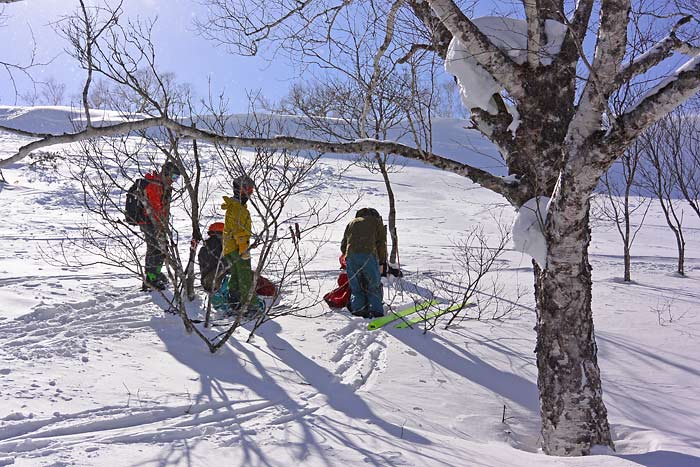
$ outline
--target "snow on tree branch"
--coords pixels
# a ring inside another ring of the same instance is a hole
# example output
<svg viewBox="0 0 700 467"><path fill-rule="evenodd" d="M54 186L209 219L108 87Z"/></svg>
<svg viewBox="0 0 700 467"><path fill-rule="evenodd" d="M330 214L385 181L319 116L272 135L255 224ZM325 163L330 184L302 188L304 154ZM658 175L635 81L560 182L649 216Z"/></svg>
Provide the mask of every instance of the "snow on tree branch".
<svg viewBox="0 0 700 467"><path fill-rule="evenodd" d="M615 84L619 86L644 73L670 56L675 52L679 52L688 55L696 55L700 52L700 48L694 46L676 37L676 32L679 27L685 24L693 18L690 16L686 16L677 22L672 29L668 36L659 41L644 53L635 58L630 62L623 64L615 80Z"/></svg>
<svg viewBox="0 0 700 467"><path fill-rule="evenodd" d="M439 168L468 178L484 187L502 195L509 200L519 201L523 199L523 188L520 184L477 168L411 147L396 142L371 139L362 139L349 142L327 142L287 136L277 136L270 138L257 138L221 135L184 125L167 117L156 117L99 127L90 127L80 132L59 135L41 134L0 126L0 131L6 131L25 136L40 138L19 148L15 155L0 161L0 168L20 161L34 151L44 147L60 144L67 144L93 138L107 137L141 131L156 127L164 127L182 136L224 146L296 150L310 150L325 153L364 154L379 152L389 154L395 154L425 162Z"/></svg>
<svg viewBox="0 0 700 467"><path fill-rule="evenodd" d="M700 53L680 67L670 76L644 94L639 100L637 104L631 107L618 118L613 128L603 140L603 144L612 149L611 153L617 155L620 151L615 149L626 147L629 143L647 128L659 120L694 94L700 90Z"/></svg>
<svg viewBox="0 0 700 467"><path fill-rule="evenodd" d="M522 72L515 62L504 52L500 49L471 21L466 17L459 7L451 0L429 0L428 2L433 10L437 14L444 25L462 45L472 58L478 62L498 83L517 99L525 96L525 90L523 84L524 80Z"/></svg>
<svg viewBox="0 0 700 467"><path fill-rule="evenodd" d="M465 107L472 111L477 108L484 110L492 115L496 115L500 109L495 95L499 95L503 87L472 55L466 45L454 37L449 47L445 63L445 70L457 77L461 90L461 99ZM528 24L522 20L500 17L475 18L472 22L494 45L507 54L516 64L522 64L529 60L530 52L528 43L529 39ZM552 57L558 55L567 28L557 21L547 20L542 22L546 40L538 43L537 62L546 65L552 64ZM508 112L513 116L513 126L509 129L514 133L519 123L519 115L515 108L509 107Z"/></svg>
<svg viewBox="0 0 700 467"><path fill-rule="evenodd" d="M630 0L603 0L600 13L600 21L594 58L589 70L589 76L583 91L579 108L574 120L577 122L576 127L580 127L579 122L589 127L594 120L598 119L607 106L607 99L614 88L615 78L618 73L618 68L624 57L627 44L627 25L629 21L630 5Z"/></svg>

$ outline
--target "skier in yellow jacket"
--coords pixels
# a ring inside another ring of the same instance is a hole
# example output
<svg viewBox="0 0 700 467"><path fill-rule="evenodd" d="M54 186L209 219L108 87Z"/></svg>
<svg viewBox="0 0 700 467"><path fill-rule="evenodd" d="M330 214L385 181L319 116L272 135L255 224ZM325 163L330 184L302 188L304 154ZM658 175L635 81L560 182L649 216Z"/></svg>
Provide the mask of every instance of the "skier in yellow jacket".
<svg viewBox="0 0 700 467"><path fill-rule="evenodd" d="M252 225L250 213L245 205L255 189L255 184L251 178L244 175L233 180L234 193L233 197L224 196L222 207L226 212L223 236L223 254L230 267L230 275L228 284L229 292L229 302L233 313L237 312L248 297L252 286L252 275L250 251L250 241L252 229ZM257 296L252 296L250 308L256 308L257 302Z"/></svg>

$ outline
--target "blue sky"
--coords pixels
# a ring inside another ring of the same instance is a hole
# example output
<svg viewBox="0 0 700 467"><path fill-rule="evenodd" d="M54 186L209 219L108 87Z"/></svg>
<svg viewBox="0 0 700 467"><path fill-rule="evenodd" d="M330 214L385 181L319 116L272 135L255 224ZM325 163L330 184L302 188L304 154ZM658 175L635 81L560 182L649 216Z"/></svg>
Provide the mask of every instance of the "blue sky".
<svg viewBox="0 0 700 467"><path fill-rule="evenodd" d="M239 57L231 54L198 36L194 30L193 18L204 15L206 9L194 0L124 0L124 9L127 16L159 17L154 31L159 63L162 70L175 72L179 80L190 83L198 96L206 96L209 78L215 93L225 91L230 100L231 111L244 111L247 106L246 90L261 90L267 98L275 99L284 95L292 82L300 79L291 66L278 56L273 63L263 57ZM79 4L77 0L26 0L5 6L5 26L0 29L0 59L22 63L28 61L32 32L36 40L38 61L53 60L50 64L36 68L31 72L38 81L53 77L60 82L66 83L68 95L78 94L86 77L75 61L65 54L66 43L54 32L51 23L72 12ZM3 72L0 76L0 104L11 105L15 103L15 96L6 76ZM30 86L30 81L19 78L20 92L25 92ZM87 5L97 2L88 0Z"/></svg>

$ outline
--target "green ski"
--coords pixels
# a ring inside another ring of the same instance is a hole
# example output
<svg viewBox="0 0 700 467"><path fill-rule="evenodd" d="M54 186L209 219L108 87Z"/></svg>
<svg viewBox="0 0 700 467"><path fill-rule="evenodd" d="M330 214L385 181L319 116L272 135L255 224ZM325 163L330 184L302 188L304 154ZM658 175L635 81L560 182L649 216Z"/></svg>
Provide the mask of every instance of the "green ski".
<svg viewBox="0 0 700 467"><path fill-rule="evenodd" d="M428 320L434 318L441 316L445 314L455 312L468 307L474 306L474 304L468 303L463 305L461 304L456 304L449 307L445 309L433 311L423 316L419 316L408 320L403 321L395 326L395 328L403 329Z"/></svg>
<svg viewBox="0 0 700 467"><path fill-rule="evenodd" d="M428 300L430 301L421 302L413 306L394 312L389 312L389 314L385 316L374 319L368 325L368 330L375 330L380 328L389 323L411 314L425 309L438 304L438 300Z"/></svg>

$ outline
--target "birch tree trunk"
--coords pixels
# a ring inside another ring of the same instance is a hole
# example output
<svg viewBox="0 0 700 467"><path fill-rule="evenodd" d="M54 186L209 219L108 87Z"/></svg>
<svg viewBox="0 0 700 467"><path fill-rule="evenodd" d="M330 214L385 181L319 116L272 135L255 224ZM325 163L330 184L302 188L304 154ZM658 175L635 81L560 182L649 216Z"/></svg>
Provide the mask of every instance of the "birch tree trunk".
<svg viewBox="0 0 700 467"><path fill-rule="evenodd" d="M589 225L589 196L593 190L580 189L570 183L576 183L571 176L568 181L563 176L550 208L546 232L548 239L547 268L543 271L536 267L536 287L538 343L536 347L541 410L543 445L545 452L552 455L586 455L594 445L613 446L603 397L594 332L591 301L592 295L591 269L588 258L588 249L591 237Z"/></svg>

